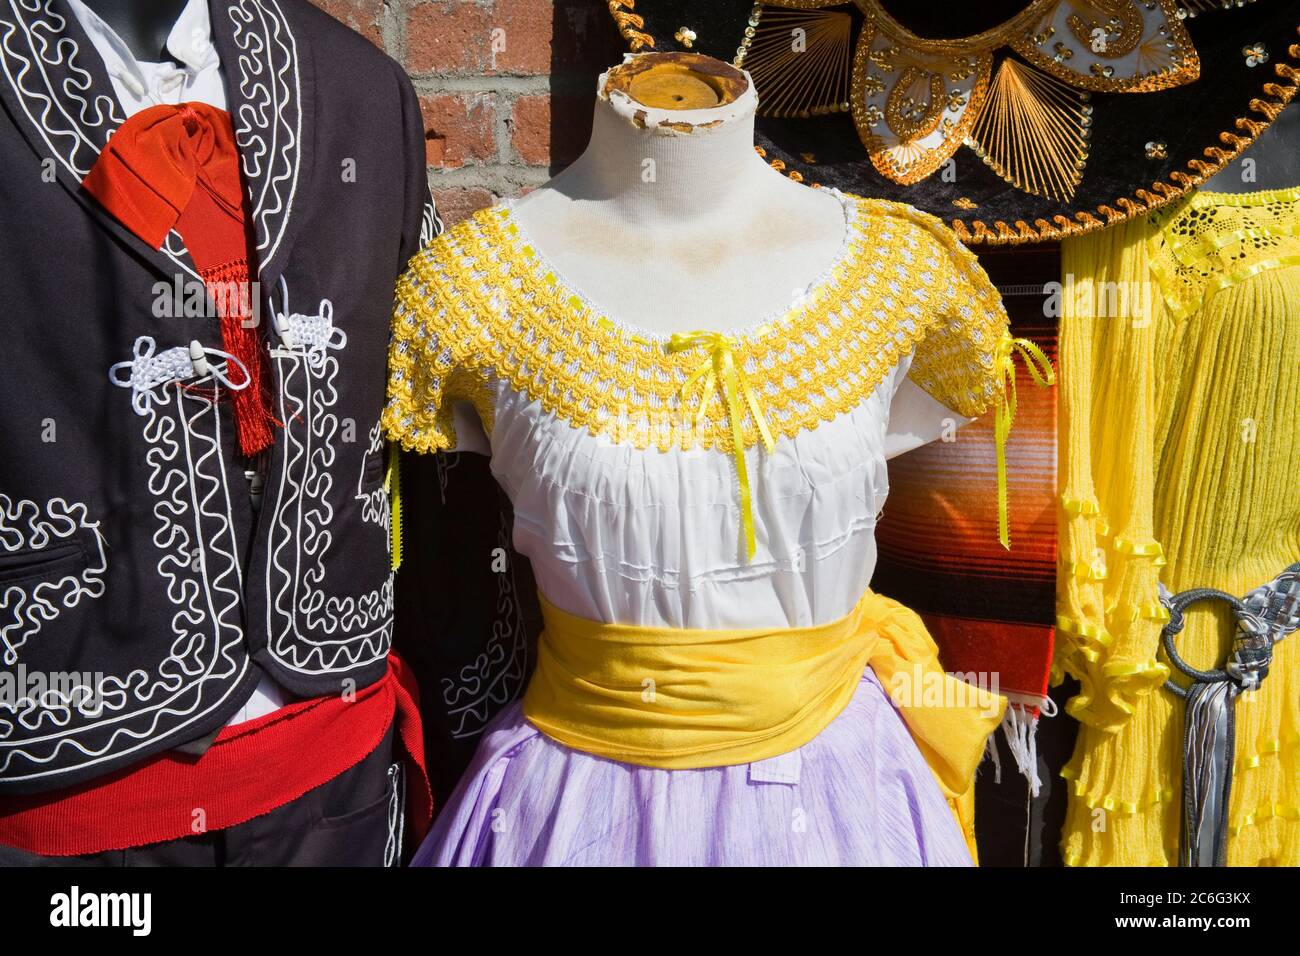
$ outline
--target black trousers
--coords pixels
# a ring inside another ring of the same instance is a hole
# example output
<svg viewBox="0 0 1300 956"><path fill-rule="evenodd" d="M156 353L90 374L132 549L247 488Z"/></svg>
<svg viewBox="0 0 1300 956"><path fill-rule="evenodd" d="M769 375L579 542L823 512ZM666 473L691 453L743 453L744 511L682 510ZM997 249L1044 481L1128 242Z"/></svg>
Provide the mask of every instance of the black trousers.
<svg viewBox="0 0 1300 956"><path fill-rule="evenodd" d="M45 857L0 845L0 866L184 866L207 867L232 866L397 866L401 864L404 799L403 767L395 755L392 728L378 747L356 765L330 781L266 814L230 828L132 848L71 857Z"/></svg>

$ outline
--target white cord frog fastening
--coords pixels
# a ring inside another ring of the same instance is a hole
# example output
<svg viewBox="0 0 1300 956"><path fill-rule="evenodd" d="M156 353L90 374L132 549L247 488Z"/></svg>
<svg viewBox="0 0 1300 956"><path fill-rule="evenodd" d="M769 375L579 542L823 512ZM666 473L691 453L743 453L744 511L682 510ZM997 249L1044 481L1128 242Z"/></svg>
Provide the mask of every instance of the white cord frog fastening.
<svg viewBox="0 0 1300 956"><path fill-rule="evenodd" d="M289 312L287 284L282 275L280 279L282 312L272 307L272 319L274 327L286 349L305 351L309 366L319 367L327 349L341 349L346 345L347 337L343 330L334 326L332 301L322 298L318 313L313 315Z"/></svg>
<svg viewBox="0 0 1300 956"><path fill-rule="evenodd" d="M132 404L137 414L146 416L150 402L158 398L154 390L169 383L194 378L211 377L233 391L243 390L249 383L248 369L237 358L222 350L204 347L198 340L191 341L188 346L175 346L156 353L156 341L151 336L140 336L135 340L132 359L114 364L109 371L109 378L113 385L133 389ZM226 375L232 365L238 367L242 375L242 381L236 384ZM225 364L215 364L208 358L225 359Z"/></svg>

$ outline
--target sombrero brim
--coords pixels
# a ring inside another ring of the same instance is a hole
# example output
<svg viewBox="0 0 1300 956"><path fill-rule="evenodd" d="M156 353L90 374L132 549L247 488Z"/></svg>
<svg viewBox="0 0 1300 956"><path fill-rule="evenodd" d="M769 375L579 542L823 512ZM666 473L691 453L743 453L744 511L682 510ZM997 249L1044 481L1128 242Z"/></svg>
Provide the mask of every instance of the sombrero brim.
<svg viewBox="0 0 1300 956"><path fill-rule="evenodd" d="M1173 200L1223 168L1260 135L1295 94L1300 80L1300 15L1294 3L1261 0L1243 7L1209 11L1181 20L1199 59L1199 77L1156 92L1088 92L1090 126L1086 162L1072 194L1066 201L1032 194L1009 184L968 145L957 148L948 167L907 186L881 174L873 164L852 115L842 112L798 118L758 117L757 142L777 166L806 181L866 195L901 200L943 218L970 244L1021 243L1055 239L1105 227ZM733 63L758 4L741 0L712 0L707 4L669 0L624 0L610 5L623 36L633 52L689 48ZM907 26L925 37L951 36L951 8L935 0L927 14L912 4ZM1003 48L994 54L993 69L1005 58L1024 60L1020 53ZM840 7L862 21L854 4L844 2ZM927 16L935 22L933 30L924 30Z"/></svg>

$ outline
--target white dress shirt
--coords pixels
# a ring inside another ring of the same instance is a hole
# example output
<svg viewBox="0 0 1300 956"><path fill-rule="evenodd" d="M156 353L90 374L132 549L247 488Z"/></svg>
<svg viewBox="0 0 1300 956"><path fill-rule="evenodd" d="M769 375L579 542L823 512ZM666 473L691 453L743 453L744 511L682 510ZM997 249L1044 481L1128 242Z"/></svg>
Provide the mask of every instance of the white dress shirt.
<svg viewBox="0 0 1300 956"><path fill-rule="evenodd" d="M188 102L202 102L222 109L226 109L226 97L219 58L212 40L208 7L205 0L189 0L170 31L166 44L167 53L175 61L151 62L139 61L113 28L81 0L68 0L75 15L103 60L119 102L128 117L150 106Z"/></svg>

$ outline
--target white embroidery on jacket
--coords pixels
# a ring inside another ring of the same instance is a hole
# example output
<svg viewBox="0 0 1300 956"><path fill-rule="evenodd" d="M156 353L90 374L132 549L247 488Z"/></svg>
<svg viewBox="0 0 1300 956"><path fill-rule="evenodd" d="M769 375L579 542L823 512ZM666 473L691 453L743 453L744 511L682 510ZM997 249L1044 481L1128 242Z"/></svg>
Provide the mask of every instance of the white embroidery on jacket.
<svg viewBox="0 0 1300 956"><path fill-rule="evenodd" d="M161 554L156 566L169 600L177 609L169 622L174 636L166 657L148 670L139 667L124 675L103 675L86 698L29 700L13 716L24 733L19 741L8 743L16 727L0 723L0 776L10 781L51 777L123 757L153 744L163 727L168 734L185 729L223 705L248 669L240 612L242 584L222 442L223 416L222 383L210 373L198 379L177 379L143 388L132 387L132 402L147 442L148 489L155 499L153 514L157 522L152 541ZM144 335L134 344L134 358L114 367L133 366L132 377L142 384L152 376L134 370L134 364L149 365L158 355L153 338ZM35 767L54 763L67 748L77 753L60 768L10 772L16 759ZM205 700L204 684L215 681L222 692ZM82 720L72 726L73 710Z"/></svg>
<svg viewBox="0 0 1300 956"><path fill-rule="evenodd" d="M261 269L265 269L281 248L298 184L302 130L301 82L296 41L277 0L238 0L226 5L238 58L226 66L245 100L230 112L252 201L252 214ZM12 0L0 6L0 71L12 87L22 112L43 141L47 150L77 183L85 177L115 129L127 119L111 90L94 90L91 72L84 65L82 48L69 33L69 24L52 0ZM180 235L173 230L166 238L162 250L185 274L197 278ZM71 78L62 78L57 75L66 69Z"/></svg>
<svg viewBox="0 0 1300 956"><path fill-rule="evenodd" d="M51 153L78 182L88 173L114 130L126 120L113 92L92 92L92 74L78 63L82 51L75 40L66 35L68 21L54 9L54 0L30 0L10 4L12 20L0 14L0 65L27 119L37 130ZM187 261L187 252L179 234L172 230L165 239L162 250L184 273L198 277ZM73 78L57 86L51 72L65 66Z"/></svg>
<svg viewBox="0 0 1300 956"><path fill-rule="evenodd" d="M432 197L423 205L419 243L421 249L442 233L444 227L442 221L438 215Z"/></svg>
<svg viewBox="0 0 1300 956"><path fill-rule="evenodd" d="M3 664L11 666L17 663L19 651L27 641L58 616L63 609L75 607L83 599L96 599L104 594L103 575L107 567L106 545L97 521L90 521L86 504L68 502L62 498L53 498L42 504L26 499L13 499L0 492L0 550L11 554L27 551L34 563L63 542L84 544L88 539L96 543L92 553L83 551L81 568L57 574L38 574L40 567L32 567L32 577L0 581L0 646ZM6 736L0 726L0 738Z"/></svg>
<svg viewBox="0 0 1300 956"><path fill-rule="evenodd" d="M334 510L328 499L335 479L330 470L338 457L340 422L333 409L337 401L338 353L346 346L346 336L333 325L333 303L323 298L315 315L304 315L290 311L287 288L282 282L280 307L271 306L275 328L291 330L291 338L270 351L278 379L277 418L284 423L278 498L267 516L266 617L268 652L284 667L305 674L343 673L385 657L392 642L393 580L390 572L382 586L355 595L325 591L325 561L332 544ZM382 526L386 534L389 519L387 490L381 489ZM379 433L372 431L372 445Z"/></svg>
<svg viewBox="0 0 1300 956"><path fill-rule="evenodd" d="M528 671L529 640L518 597L512 561L507 572L496 575L498 582L497 614L490 639L482 652L453 676L442 678L442 695L448 716L455 721L451 734L458 739L475 737L481 733L502 707L514 700L523 692ZM499 513L498 547L509 553L511 538L511 521L503 508Z"/></svg>
<svg viewBox="0 0 1300 956"><path fill-rule="evenodd" d="M237 67L239 88L245 101L231 115L251 196L258 257L263 272L273 260L286 233L289 216L298 185L302 131L302 106L296 41L277 0L237 0L225 6L233 28L233 41L240 53L230 75Z"/></svg>
<svg viewBox="0 0 1300 956"><path fill-rule="evenodd" d="M357 490L354 498L361 503L362 520L380 526L388 535L390 522L390 491L386 482L372 483L367 463L377 458L382 462L384 438L380 424L377 420L369 435L369 445L363 459L357 483Z"/></svg>

